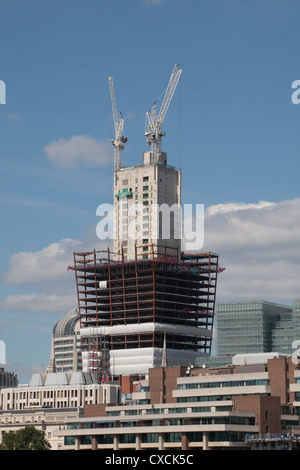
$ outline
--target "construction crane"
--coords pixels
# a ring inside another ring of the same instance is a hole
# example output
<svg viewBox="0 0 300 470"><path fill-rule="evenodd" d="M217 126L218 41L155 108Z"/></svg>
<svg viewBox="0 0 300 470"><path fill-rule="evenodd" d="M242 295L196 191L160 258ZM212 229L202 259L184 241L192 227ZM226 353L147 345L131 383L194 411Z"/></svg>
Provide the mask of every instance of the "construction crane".
<svg viewBox="0 0 300 470"><path fill-rule="evenodd" d="M162 124L164 120L171 101L183 69L179 69L179 65L175 64L168 84L166 89L160 110L158 114L156 112L156 104L160 97L155 101L151 108L151 111L146 112L146 130L145 128L146 143L151 146L152 155L152 159L153 163L157 163L159 159L161 152L161 143L162 137L166 134L162 130Z"/></svg>
<svg viewBox="0 0 300 470"><path fill-rule="evenodd" d="M114 171L118 171L122 164L121 157L121 153L125 148L124 144L129 140L123 136L124 124L124 120L122 115L120 112L120 119L117 112L116 100L113 81L113 77L109 77L109 83L111 99L115 131L115 139L111 141L114 147Z"/></svg>

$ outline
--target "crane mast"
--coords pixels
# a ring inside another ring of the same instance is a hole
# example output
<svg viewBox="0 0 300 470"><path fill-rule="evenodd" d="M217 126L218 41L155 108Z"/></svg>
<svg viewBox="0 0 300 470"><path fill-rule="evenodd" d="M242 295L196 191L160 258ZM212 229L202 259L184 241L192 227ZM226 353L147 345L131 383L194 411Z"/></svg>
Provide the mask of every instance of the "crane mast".
<svg viewBox="0 0 300 470"><path fill-rule="evenodd" d="M145 132L146 140L147 145L151 146L152 155L152 159L153 163L157 163L159 159L161 152L161 145L162 137L166 134L162 130L162 124L164 120L182 72L182 69L179 69L179 65L175 64L167 87L164 96L161 107L157 115L156 108L156 104L158 100L156 100L152 106L150 111L146 113L146 128Z"/></svg>
<svg viewBox="0 0 300 470"><path fill-rule="evenodd" d="M121 117L120 120L117 111L116 101L113 81L113 77L109 77L109 82L110 92L112 107L113 116L115 131L115 139L111 141L114 148L114 171L118 171L122 164L121 153L125 148L124 144L127 142L127 138L123 136L124 126L124 120L120 112Z"/></svg>

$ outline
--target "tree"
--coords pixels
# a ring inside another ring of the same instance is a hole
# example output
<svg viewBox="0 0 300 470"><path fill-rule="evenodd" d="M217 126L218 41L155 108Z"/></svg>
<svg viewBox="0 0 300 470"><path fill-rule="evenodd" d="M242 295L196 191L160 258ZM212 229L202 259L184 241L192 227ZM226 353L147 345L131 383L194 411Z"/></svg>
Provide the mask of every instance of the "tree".
<svg viewBox="0 0 300 470"><path fill-rule="evenodd" d="M50 450L51 446L45 437L45 433L37 429L33 426L26 426L26 427L17 431L10 431L4 434L2 441L2 444L0 444L0 450Z"/></svg>

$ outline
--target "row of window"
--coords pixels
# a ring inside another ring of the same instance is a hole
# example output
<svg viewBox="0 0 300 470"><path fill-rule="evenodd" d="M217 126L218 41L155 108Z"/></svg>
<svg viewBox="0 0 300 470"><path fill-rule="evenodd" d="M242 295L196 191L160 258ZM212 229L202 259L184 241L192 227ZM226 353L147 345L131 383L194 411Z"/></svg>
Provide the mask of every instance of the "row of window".
<svg viewBox="0 0 300 470"><path fill-rule="evenodd" d="M50 398L74 397L78 397L78 389L68 389L70 390L64 389L66 390L56 390L34 391L23 391L10 393L9 391L7 394L7 400L13 399L18 400L27 399ZM92 397L96 390L92 389L85 389L84 391L80 390L82 396L88 397L88 396Z"/></svg>
<svg viewBox="0 0 300 470"><path fill-rule="evenodd" d="M213 442L243 442L245 438L245 433L232 431L228 432L224 431L225 432L213 432L209 433L209 440ZM159 433L145 433L140 435L132 434L125 434L117 436L120 444L135 444L137 435L141 438L141 443L158 443L159 439ZM182 433L180 432L164 433L164 441L167 443L181 443L182 439ZM185 435L190 442L203 442L203 432L190 432ZM113 444L114 440L114 435L99 435L97 438L98 444ZM75 445L75 437L71 436L67 436L64 440L65 445ZM81 444L91 444L92 440L91 436L81 436Z"/></svg>
<svg viewBox="0 0 300 470"><path fill-rule="evenodd" d="M246 380L234 381L218 382L196 383L179 384L178 388L179 390L192 389L214 388L227 387L248 386L269 385L269 380L267 379L255 379L253 380Z"/></svg>
<svg viewBox="0 0 300 470"><path fill-rule="evenodd" d="M168 414L179 413L187 413L188 409L185 407L176 407L172 408L150 408L146 410L146 415L153 414L164 414L167 410ZM191 413L204 412L211 412L211 406L195 406L191 408ZM144 410L138 409L136 410L125 410L125 416L142 415ZM229 404L225 406L217 406L217 411L230 411L233 409ZM112 417L115 416L121 416L121 411L108 411L108 416Z"/></svg>

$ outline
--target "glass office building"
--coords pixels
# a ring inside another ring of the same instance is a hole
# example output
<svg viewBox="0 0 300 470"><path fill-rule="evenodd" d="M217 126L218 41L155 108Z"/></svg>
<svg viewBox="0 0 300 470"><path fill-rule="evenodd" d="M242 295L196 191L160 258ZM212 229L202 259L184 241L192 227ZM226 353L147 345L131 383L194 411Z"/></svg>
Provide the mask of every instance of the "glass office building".
<svg viewBox="0 0 300 470"><path fill-rule="evenodd" d="M300 346L300 299L295 299L292 306L289 306L260 300L254 301L230 302L220 303L216 304L216 326L214 340L215 344L216 354L205 361L205 365L209 367L225 365L230 364L233 356L237 354L262 353L265 352L277 352L283 354L292 354L295 350L294 341L299 341L298 349ZM201 366L204 359L198 358L196 362L196 366Z"/></svg>

